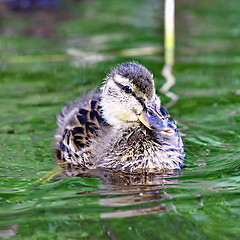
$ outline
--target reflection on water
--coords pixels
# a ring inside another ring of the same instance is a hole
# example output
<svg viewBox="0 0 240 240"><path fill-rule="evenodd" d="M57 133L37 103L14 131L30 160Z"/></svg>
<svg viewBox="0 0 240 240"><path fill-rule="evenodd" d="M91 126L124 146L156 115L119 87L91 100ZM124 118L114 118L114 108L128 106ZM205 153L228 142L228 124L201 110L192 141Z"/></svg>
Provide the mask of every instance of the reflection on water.
<svg viewBox="0 0 240 240"><path fill-rule="evenodd" d="M101 213L101 218L115 218L128 217L153 214L160 212L165 212L169 210L169 206L161 203L164 199L170 199L173 197L165 192L166 188L176 188L179 181L175 178L180 175L180 171L174 171L158 173L150 173L134 174L117 171L113 171L102 169L97 169L84 174L79 174L78 177L95 177L99 178L103 181L99 187L104 190L77 193L78 195L93 194L99 194L102 196L107 196L107 198L100 198L98 203L102 206L109 207L123 207L130 206L132 209L114 211L106 213ZM146 206L152 203L151 206Z"/></svg>
<svg viewBox="0 0 240 240"><path fill-rule="evenodd" d="M110 212L112 213L103 213L101 214L101 218L119 218L130 217L146 215L157 213L164 212L168 211L168 208L163 204L159 204L161 205L150 207L146 207L134 209L122 211L121 210Z"/></svg>
<svg viewBox="0 0 240 240"><path fill-rule="evenodd" d="M14 224L15 225L7 226L6 226L3 228L0 227L0 238L7 239L12 237L16 235L18 227L18 225Z"/></svg>

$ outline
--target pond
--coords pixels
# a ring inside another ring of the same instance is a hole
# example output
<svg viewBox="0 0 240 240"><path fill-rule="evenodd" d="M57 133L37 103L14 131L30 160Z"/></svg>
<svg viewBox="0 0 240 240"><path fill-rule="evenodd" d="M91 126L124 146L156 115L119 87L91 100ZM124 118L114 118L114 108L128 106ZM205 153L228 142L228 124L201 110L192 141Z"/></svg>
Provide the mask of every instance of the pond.
<svg viewBox="0 0 240 240"><path fill-rule="evenodd" d="M11 239L216 239L240 239L240 127L240 22L240 3L235 0L223 1L205 0L197 2L193 0L178 0L176 8L176 59L173 71L176 78L176 84L171 90L180 97L177 103L168 110L177 121L185 146L186 156L184 168L178 174L162 174L140 178L133 176L110 175L102 171L98 177L61 177L54 152L54 135L57 127L56 116L63 106L83 94L95 88L99 88L107 72L119 63L131 60L138 61L154 73L157 90L165 83L161 73L164 62L163 37L163 0L133 0L121 2L116 0L64 1L51 0L46 5L46 1L20 1L11 1L12 5L5 2L0 3L0 61L1 65L0 70L0 171L1 175L0 188L0 238ZM163 104L167 104L170 99L159 92Z"/></svg>

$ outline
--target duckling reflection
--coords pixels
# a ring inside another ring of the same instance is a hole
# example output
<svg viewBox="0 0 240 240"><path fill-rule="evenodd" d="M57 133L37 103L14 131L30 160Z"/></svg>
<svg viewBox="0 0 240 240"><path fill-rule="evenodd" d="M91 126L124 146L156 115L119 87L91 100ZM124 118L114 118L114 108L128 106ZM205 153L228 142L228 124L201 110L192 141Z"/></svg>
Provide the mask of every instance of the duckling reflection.
<svg viewBox="0 0 240 240"><path fill-rule="evenodd" d="M153 172L160 172L164 170L170 170L179 169L183 166L184 154L183 144L174 121L169 115L167 111L161 105L160 99L155 92L155 86L152 73L143 66L134 62L128 62L120 65L113 69L106 79L100 93L93 92L75 100L70 106L65 106L62 111L58 116L58 128L56 136L56 151L59 162L68 173L77 174L77 170L82 171L102 168L134 173Z"/></svg>
<svg viewBox="0 0 240 240"><path fill-rule="evenodd" d="M104 190L89 192L83 192L78 194L101 194L102 196L99 201L100 205L107 207L113 207L118 209L112 212L106 212L101 214L101 218L116 218L136 216L153 214L155 213L168 211L175 208L171 202L172 196L167 193L166 189L176 187L179 182L176 178L181 173L178 171L170 171L163 173L155 173L135 174L103 169L98 169L79 176L90 177L97 177L101 179L102 183L99 187ZM131 207L131 209L126 209L127 207Z"/></svg>

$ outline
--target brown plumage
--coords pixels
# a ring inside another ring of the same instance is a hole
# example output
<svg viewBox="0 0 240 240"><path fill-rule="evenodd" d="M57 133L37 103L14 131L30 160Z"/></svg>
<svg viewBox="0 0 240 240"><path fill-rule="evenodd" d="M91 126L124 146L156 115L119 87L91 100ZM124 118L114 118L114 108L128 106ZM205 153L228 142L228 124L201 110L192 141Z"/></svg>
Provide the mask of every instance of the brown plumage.
<svg viewBox="0 0 240 240"><path fill-rule="evenodd" d="M151 172L160 171L168 169L179 169L183 166L184 153L182 141L173 119L171 118L166 109L161 106L160 100L155 93L155 87L152 75L146 68L137 63L130 62L121 64L108 75L100 93L92 92L82 97L77 99L68 106L63 107L62 111L58 116L58 128L56 136L56 148L57 156L61 165L66 169L76 169L83 170L100 168L104 168L132 172L150 171Z"/></svg>

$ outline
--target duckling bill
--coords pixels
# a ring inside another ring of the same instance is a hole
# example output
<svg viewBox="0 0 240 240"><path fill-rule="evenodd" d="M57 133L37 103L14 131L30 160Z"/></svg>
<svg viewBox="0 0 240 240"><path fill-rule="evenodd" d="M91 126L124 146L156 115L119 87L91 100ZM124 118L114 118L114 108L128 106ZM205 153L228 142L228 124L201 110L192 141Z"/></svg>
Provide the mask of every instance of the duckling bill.
<svg viewBox="0 0 240 240"><path fill-rule="evenodd" d="M134 62L128 62L117 66L111 72L106 78L100 93L92 92L74 101L69 105L64 107L57 118L58 127L56 135L56 151L59 162L65 169L75 169L84 170L102 168L131 172L156 172L167 170L179 169L183 166L184 156L184 150L182 140L175 123L168 113L166 109L162 107L160 99L155 92L155 86L152 73L143 66Z"/></svg>

